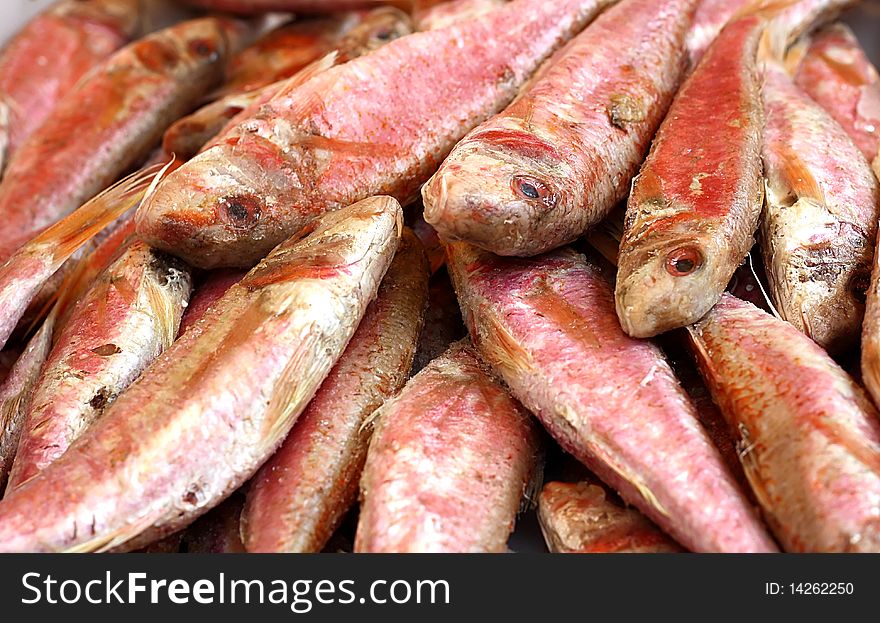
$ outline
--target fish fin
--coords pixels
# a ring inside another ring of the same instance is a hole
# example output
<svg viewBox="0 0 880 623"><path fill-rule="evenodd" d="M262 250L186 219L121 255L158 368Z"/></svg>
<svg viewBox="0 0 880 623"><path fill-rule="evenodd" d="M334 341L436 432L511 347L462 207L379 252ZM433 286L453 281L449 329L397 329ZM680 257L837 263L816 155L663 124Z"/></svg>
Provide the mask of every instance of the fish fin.
<svg viewBox="0 0 880 623"><path fill-rule="evenodd" d="M67 259L86 242L124 213L139 203L158 178L157 174L166 170L170 164L162 167L158 165L136 172L110 187L86 203L76 211L50 227L31 241L30 245L50 245L54 250L53 256L56 262L60 263Z"/></svg>
<svg viewBox="0 0 880 623"><path fill-rule="evenodd" d="M822 62L833 72L848 84L856 87L860 87L868 85L872 82L873 76L867 75L860 71L856 63L849 63L841 62L830 55L822 52L821 56Z"/></svg>
<svg viewBox="0 0 880 623"><path fill-rule="evenodd" d="M779 184L784 186L773 193L779 196L773 201L779 201L788 206L792 206L800 200L806 199L822 206L826 205L825 195L817 180L801 157L791 149L784 149L780 154L781 167L777 174ZM768 181L768 186L772 185ZM770 188L767 189L769 195Z"/></svg>
<svg viewBox="0 0 880 623"><path fill-rule="evenodd" d="M147 278L145 282L145 296L147 304L152 313L150 315L154 320L159 334L163 350L171 346L177 334L181 318L180 314L176 313L170 297L166 292L163 284L157 283L155 279Z"/></svg>
<svg viewBox="0 0 880 623"><path fill-rule="evenodd" d="M788 74L792 77L796 75L798 69L809 51L811 40L807 37L802 37L787 50L784 55L783 64Z"/></svg>
<svg viewBox="0 0 880 623"><path fill-rule="evenodd" d="M77 553L106 552L117 548L146 531L162 518L165 510L159 510L136 521L105 534L100 535L62 550L61 553L68 553L73 554Z"/></svg>

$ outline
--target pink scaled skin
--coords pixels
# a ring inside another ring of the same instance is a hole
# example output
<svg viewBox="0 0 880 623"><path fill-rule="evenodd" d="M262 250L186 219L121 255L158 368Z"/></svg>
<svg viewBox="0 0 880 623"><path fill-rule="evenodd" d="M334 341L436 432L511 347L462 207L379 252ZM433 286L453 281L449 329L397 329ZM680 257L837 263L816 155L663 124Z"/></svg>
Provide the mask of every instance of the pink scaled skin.
<svg viewBox="0 0 880 623"><path fill-rule="evenodd" d="M188 110L207 91L221 81L226 59L247 31L241 23L221 18L206 18L181 23L143 38L120 50L88 74L20 148L8 167L0 188L0 258L8 257L20 244L78 207L114 181L148 154L169 124Z"/></svg>
<svg viewBox="0 0 880 623"><path fill-rule="evenodd" d="M32 478L61 456L78 437L101 416L108 407L174 339L191 290L189 268L172 256L152 250L140 241L134 241L122 254L89 288L79 301L56 338L56 345L46 361L32 396L8 486L13 489Z"/></svg>
<svg viewBox="0 0 880 623"><path fill-rule="evenodd" d="M698 363L714 397L736 435L739 454L747 476L771 526L784 549L795 552L880 552L880 423L879 415L865 394L821 348L789 324L727 294L710 314L690 329Z"/></svg>
<svg viewBox="0 0 880 623"><path fill-rule="evenodd" d="M728 22L742 10L755 2L755 0L702 0L697 9L689 32L686 39L686 45L692 69L697 66L707 50Z"/></svg>
<svg viewBox="0 0 880 623"><path fill-rule="evenodd" d="M554 553L676 553L682 551L681 547L672 541L651 522L636 510L611 501L603 486L594 482L585 481L576 483L551 482L544 485L538 500L538 515L548 548Z"/></svg>
<svg viewBox="0 0 880 623"><path fill-rule="evenodd" d="M422 31L440 29L470 19L480 17L506 4L507 0L450 0L435 5L422 11L418 11L414 17L417 30Z"/></svg>
<svg viewBox="0 0 880 623"><path fill-rule="evenodd" d="M612 288L606 276L582 256L566 248L531 260L499 258L459 242L448 247L448 262L470 334L482 356L521 402L536 414L553 437L569 452L684 546L697 552L771 552L775 547L699 423L696 412L657 345L627 337L615 316Z"/></svg>
<svg viewBox="0 0 880 623"><path fill-rule="evenodd" d="M387 5L397 6L406 9L411 9L419 0L185 0L190 4L208 9L246 14L256 14L275 11L287 11L297 13L310 13L325 14L354 9L374 8L378 6Z"/></svg>
<svg viewBox="0 0 880 623"><path fill-rule="evenodd" d="M508 104L539 64L594 17L610 0L516 0L490 14L445 29L416 33L392 42L371 53L320 73L302 85L284 90L167 179L138 213L138 232L146 241L202 267L247 265L313 218L375 193L390 194L405 204L417 197L420 186L466 132Z"/></svg>
<svg viewBox="0 0 880 623"><path fill-rule="evenodd" d="M797 85L828 112L852 138L869 162L873 164L880 150L880 76L849 28L841 24L837 24L822 31L814 37L808 50L797 70L796 77ZM880 166L878 162L874 167L876 172Z"/></svg>
<svg viewBox="0 0 880 623"><path fill-rule="evenodd" d="M366 421L373 412L402 388L408 378L424 316L428 293L428 266L421 244L412 232L406 228L394 260L383 281L376 299L371 304L347 348L279 450L251 481L242 518L242 532L247 550L253 552L318 552L322 550L357 496L359 478L365 461L372 428Z"/></svg>
<svg viewBox="0 0 880 623"><path fill-rule="evenodd" d="M276 450L351 338L393 257L397 246L402 214L399 204L389 197L374 197L317 220L307 229L277 248L214 306L211 312L180 338L56 461L0 503L0 551L89 551L139 548L187 525L239 488Z"/></svg>
<svg viewBox="0 0 880 623"><path fill-rule="evenodd" d="M179 335L181 335L203 318L210 308L225 295L228 290L246 275L246 271L237 269L218 269L207 274L195 288L180 324Z"/></svg>
<svg viewBox="0 0 880 623"><path fill-rule="evenodd" d="M504 256L530 256L568 244L603 219L626 195L653 136L673 98L685 66L683 40L695 6L695 0L624 0L608 10L557 54L511 106L470 133L456 147L422 191L426 219L444 239L465 241Z"/></svg>
<svg viewBox="0 0 880 623"><path fill-rule="evenodd" d="M375 414L376 429L371 442L361 483L361 509L355 545L355 552L389 553L396 552L440 552L463 553L504 551L523 497L531 481L539 448L537 430L530 416L485 370L471 346L460 341L409 381L400 394Z"/></svg>
<svg viewBox="0 0 880 623"><path fill-rule="evenodd" d="M0 51L0 106L8 116L8 145L5 155L7 162L31 134L48 118L62 98L72 90L81 77L132 38L139 28L140 16L139 0L61 0L32 20ZM0 173L3 167L4 154L0 153Z"/></svg>

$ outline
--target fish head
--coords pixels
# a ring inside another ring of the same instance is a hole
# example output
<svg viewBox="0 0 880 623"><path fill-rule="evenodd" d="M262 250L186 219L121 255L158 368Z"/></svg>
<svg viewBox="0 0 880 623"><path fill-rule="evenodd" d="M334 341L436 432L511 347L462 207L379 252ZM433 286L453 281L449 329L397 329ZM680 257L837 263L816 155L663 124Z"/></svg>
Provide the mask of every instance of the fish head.
<svg viewBox="0 0 880 623"><path fill-rule="evenodd" d="M639 209L630 206L627 214L626 235L622 241L615 296L618 315L625 332L633 337L646 338L692 324L704 316L717 302L741 259L731 260L711 233L701 231L702 224L685 213L682 218L661 218L637 228L631 223Z"/></svg>
<svg viewBox="0 0 880 623"><path fill-rule="evenodd" d="M137 231L140 237L155 247L176 255L199 268L233 267L250 268L301 225L295 222L288 227L278 219L278 207L287 179L276 182L275 177L285 175L263 167L259 158L247 158L227 144L220 144L198 155L164 179L138 209L136 216Z"/></svg>
<svg viewBox="0 0 880 623"><path fill-rule="evenodd" d="M564 175L560 170L559 159L554 148L529 133L492 131L463 141L422 190L425 220L436 229L442 238L449 241L464 241L502 255L516 255L524 242L539 240L547 225L545 218L574 204Z"/></svg>
<svg viewBox="0 0 880 623"><path fill-rule="evenodd" d="M351 29L343 38L338 45L338 49L343 60L352 59L377 49L394 40L410 34L414 31L412 20L405 12L393 7L381 7L371 11L364 17L363 21Z"/></svg>

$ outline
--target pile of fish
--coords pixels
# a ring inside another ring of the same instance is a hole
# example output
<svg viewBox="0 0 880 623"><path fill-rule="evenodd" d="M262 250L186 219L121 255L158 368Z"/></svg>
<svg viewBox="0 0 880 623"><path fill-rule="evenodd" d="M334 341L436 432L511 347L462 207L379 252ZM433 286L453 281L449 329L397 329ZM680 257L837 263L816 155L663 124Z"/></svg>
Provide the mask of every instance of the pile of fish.
<svg viewBox="0 0 880 623"><path fill-rule="evenodd" d="M880 76L840 16L855 0L190 0L182 18L157 29L156 4L130 0L60 0L25 26L0 52L0 533L0 551L297 552L505 552L518 519L535 516L552 552L880 552L880 261L875 252L880 214Z"/></svg>

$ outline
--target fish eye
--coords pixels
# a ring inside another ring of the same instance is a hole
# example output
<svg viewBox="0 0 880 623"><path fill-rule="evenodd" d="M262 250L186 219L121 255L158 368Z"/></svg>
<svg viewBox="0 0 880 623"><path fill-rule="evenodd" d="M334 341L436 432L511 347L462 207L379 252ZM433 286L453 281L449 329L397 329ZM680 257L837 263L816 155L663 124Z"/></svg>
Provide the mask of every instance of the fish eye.
<svg viewBox="0 0 880 623"><path fill-rule="evenodd" d="M260 219L262 212L262 208L259 201L252 197L241 195L224 197L218 202L219 214L220 220L233 229L246 229L255 225Z"/></svg>
<svg viewBox="0 0 880 623"><path fill-rule="evenodd" d="M513 176L512 185L514 192L527 199L533 200L542 199L547 199L550 195L550 191L546 184L537 179L530 176L521 175Z"/></svg>
<svg viewBox="0 0 880 623"><path fill-rule="evenodd" d="M865 303L867 298L867 293L870 286L871 276L868 272L858 272L849 279L849 290L853 298L860 303Z"/></svg>
<svg viewBox="0 0 880 623"><path fill-rule="evenodd" d="M384 28L375 34L376 38L382 41L386 41L390 40L392 36L392 31L388 28Z"/></svg>
<svg viewBox="0 0 880 623"><path fill-rule="evenodd" d="M681 247L668 254L666 258L666 269L672 276L679 277L690 275L697 271L703 265L703 257L701 252L694 247Z"/></svg>

